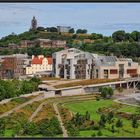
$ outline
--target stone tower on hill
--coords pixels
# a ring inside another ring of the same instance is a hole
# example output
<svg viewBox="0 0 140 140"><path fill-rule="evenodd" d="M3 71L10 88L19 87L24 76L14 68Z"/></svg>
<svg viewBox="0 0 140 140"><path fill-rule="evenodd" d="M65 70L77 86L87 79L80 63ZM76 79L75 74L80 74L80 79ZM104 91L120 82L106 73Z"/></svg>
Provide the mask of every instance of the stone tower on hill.
<svg viewBox="0 0 140 140"><path fill-rule="evenodd" d="M33 18L31 21L31 30L36 30L37 28L37 21L34 15Z"/></svg>

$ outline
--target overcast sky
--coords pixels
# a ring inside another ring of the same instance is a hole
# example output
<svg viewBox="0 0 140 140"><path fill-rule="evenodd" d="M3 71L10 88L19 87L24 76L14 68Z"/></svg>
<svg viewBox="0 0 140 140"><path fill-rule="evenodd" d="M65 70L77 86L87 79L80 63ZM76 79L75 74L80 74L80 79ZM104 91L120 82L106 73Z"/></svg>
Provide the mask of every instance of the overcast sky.
<svg viewBox="0 0 140 140"><path fill-rule="evenodd" d="M31 24L31 20L34 15L38 21L38 26L42 26L46 27L53 26L62 25L74 27L75 29L80 28L85 28L87 29L89 33L95 32L96 33L101 33L105 35L111 35L114 31L119 30L124 30L128 32L130 32L134 30L136 30L140 31L140 3L0 3L0 37L7 35L13 32L18 34L28 30L30 28Z"/></svg>

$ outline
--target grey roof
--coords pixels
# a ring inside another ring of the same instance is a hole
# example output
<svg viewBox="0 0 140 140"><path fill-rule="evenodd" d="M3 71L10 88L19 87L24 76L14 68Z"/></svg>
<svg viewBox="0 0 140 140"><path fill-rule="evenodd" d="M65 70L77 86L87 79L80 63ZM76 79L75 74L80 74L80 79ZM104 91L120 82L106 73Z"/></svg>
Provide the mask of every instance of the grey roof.
<svg viewBox="0 0 140 140"><path fill-rule="evenodd" d="M98 56L96 59L96 65L98 66L102 65L107 66L111 66L115 65L115 63L117 60L118 59L114 56Z"/></svg>

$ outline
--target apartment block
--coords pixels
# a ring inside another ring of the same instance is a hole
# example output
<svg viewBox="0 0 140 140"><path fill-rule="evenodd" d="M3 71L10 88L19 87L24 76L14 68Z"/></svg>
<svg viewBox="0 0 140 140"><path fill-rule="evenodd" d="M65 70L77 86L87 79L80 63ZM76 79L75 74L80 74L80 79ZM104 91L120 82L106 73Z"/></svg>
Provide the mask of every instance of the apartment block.
<svg viewBox="0 0 140 140"><path fill-rule="evenodd" d="M108 78L108 79L121 78L133 77L139 75L140 73L140 67L138 63L132 61L132 59L126 58L118 58L115 56L107 56L95 54L90 53L86 52L73 48L69 49L68 49L57 52L52 55L53 61L53 74L55 77L59 77L67 79L92 79L97 78L101 79Z"/></svg>
<svg viewBox="0 0 140 140"><path fill-rule="evenodd" d="M53 74L56 78L57 77L68 79L89 79L93 77L94 75L93 71L94 67L94 55L87 52L84 52L74 48L70 48L72 49L68 49L57 52L52 55L53 61Z"/></svg>

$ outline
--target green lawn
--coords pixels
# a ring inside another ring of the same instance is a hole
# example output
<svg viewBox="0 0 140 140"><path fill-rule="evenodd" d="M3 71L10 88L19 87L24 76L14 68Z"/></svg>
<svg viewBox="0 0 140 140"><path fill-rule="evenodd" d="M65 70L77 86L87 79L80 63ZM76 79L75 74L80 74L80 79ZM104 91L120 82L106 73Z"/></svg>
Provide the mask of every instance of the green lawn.
<svg viewBox="0 0 140 140"><path fill-rule="evenodd" d="M117 111L121 112L132 113L136 113L136 107L131 106L123 105L124 106Z"/></svg>
<svg viewBox="0 0 140 140"><path fill-rule="evenodd" d="M98 121L100 116L99 115L97 112L97 110L101 107L109 107L113 105L118 104L110 100L102 100L98 101L94 100L91 100L87 101L75 102L67 103L66 102L65 107L69 108L71 111L75 113L78 112L82 114L85 114L86 111L89 111L91 115L91 119ZM109 130L111 126L108 123L104 129L101 129L101 130L104 137L140 137L140 124L138 129L136 129L136 133L134 136L134 130L131 125L131 120L122 119L123 121L123 130L121 127L120 132L118 132L118 128L115 127L116 132L114 133L113 133ZM80 131L80 137L92 137L90 136L94 133L97 135L98 130L88 130L84 131ZM135 112L135 107L128 106L124 105L126 106L123 106L122 111L124 108L124 111L129 112ZM115 118L115 123L117 119L118 118Z"/></svg>
<svg viewBox="0 0 140 140"><path fill-rule="evenodd" d="M85 114L86 111L89 111L91 115L91 119L95 120L99 120L99 116L97 112L100 107L108 107L114 104L117 104L111 100L102 100L98 101L94 100L88 100L90 101L86 101L76 102L66 103L65 106L71 110L71 111L75 113L78 112L82 114Z"/></svg>

